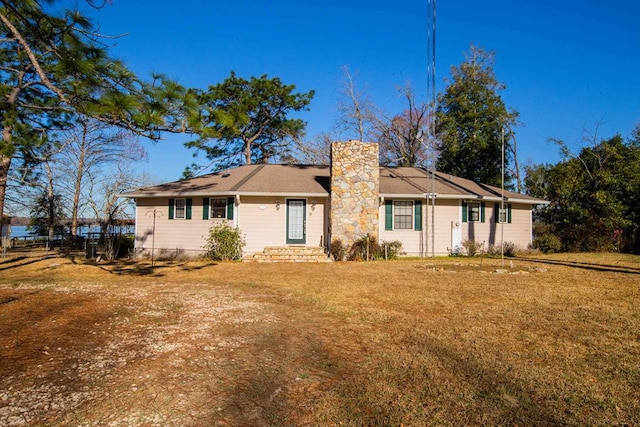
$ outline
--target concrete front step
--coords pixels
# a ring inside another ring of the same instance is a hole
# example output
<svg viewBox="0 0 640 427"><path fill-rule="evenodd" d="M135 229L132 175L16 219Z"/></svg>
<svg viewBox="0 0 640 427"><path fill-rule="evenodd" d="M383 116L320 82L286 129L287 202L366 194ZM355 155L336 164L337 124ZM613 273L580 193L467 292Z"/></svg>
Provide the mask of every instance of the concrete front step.
<svg viewBox="0 0 640 427"><path fill-rule="evenodd" d="M321 247L310 247L289 246L285 247L265 247L264 251L260 253L256 253L243 258L243 261L248 262L270 263L285 262L331 262L331 260Z"/></svg>

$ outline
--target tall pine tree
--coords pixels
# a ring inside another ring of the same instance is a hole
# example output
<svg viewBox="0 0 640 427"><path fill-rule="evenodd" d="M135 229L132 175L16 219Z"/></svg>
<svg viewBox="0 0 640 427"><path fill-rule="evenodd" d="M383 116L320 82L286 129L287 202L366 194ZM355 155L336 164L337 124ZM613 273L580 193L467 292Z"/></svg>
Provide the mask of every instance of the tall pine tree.
<svg viewBox="0 0 640 427"><path fill-rule="evenodd" d="M440 141L440 155L436 165L439 171L495 186L500 186L502 181L502 133L504 128L505 156L505 181L508 185L513 178L507 165L515 158L511 131L516 123L518 113L506 107L498 92L506 87L496 79L493 69L494 55L480 48L472 45L464 61L457 67L451 67L452 80L443 94L439 94L436 109L436 134Z"/></svg>
<svg viewBox="0 0 640 427"><path fill-rule="evenodd" d="M0 216L3 212L8 174L16 153L41 145L47 141L50 133L69 128L81 114L157 140L160 131L182 131L187 115L184 110L189 107L189 94L180 86L158 75L151 83L141 81L120 62L109 56L91 22L76 10L67 10L59 16L48 13L42 6L56 1L20 0L0 0L0 126L2 131L0 142Z"/></svg>

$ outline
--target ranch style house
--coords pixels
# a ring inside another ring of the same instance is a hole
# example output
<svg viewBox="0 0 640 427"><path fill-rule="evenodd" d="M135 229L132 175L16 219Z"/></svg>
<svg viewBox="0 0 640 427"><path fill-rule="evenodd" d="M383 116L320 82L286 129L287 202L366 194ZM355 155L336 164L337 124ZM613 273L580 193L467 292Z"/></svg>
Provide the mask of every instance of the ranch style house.
<svg viewBox="0 0 640 427"><path fill-rule="evenodd" d="M347 246L366 235L376 236L379 241L401 241L403 255L412 256L445 255L459 251L465 238L485 243L485 248L506 241L526 248L532 241L532 208L547 202L521 194L418 167L388 167L379 165L378 144L352 140L345 142L334 142L331 147L331 166L312 165L252 164L189 179L142 188L122 195L136 200L135 250L138 257L165 255L202 256L210 228L218 221L227 221L240 230L245 240L244 260L269 258L263 254L286 251L288 260L297 260L305 251L314 250L326 261L331 242L338 240Z"/></svg>

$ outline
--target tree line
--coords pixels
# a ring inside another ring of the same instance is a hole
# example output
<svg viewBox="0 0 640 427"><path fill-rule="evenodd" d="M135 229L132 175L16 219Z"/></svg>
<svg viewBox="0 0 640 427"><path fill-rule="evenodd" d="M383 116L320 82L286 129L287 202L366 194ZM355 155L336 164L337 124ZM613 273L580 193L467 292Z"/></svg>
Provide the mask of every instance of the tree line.
<svg viewBox="0 0 640 427"><path fill-rule="evenodd" d="M103 228L125 213L127 201L117 198L121 192L150 183L147 177L137 175L125 164L145 156L139 138L158 140L168 133L183 133L193 136L186 146L205 155L206 163L187 166L184 178L243 164L275 162L328 164L330 141L352 138L379 142L381 163L392 166L419 166L526 193L551 202L535 211L537 243L542 250L610 250L639 251L638 225L640 172L638 127L627 140L619 135L604 141L593 140L576 155L570 153L562 141L557 141L565 157L556 165L527 165L522 171L518 162L516 131L520 114L505 105L500 92L506 88L493 73L494 54L472 44L460 65L452 67L445 88L432 105L417 100L410 84L397 90L405 106L402 112L390 115L378 107L356 85L357 76L345 67L343 88L337 109L340 116L333 129L312 141L305 138L306 122L291 115L308 110L315 91L298 93L295 86L266 75L244 78L232 72L224 81L210 85L206 90L183 86L159 73L143 79L108 54L104 37L87 18L74 9L58 15L48 14L43 6L56 1L0 0L0 91L2 138L0 145L0 213L4 213L5 201L20 203L31 199L32 216L41 220L41 225L51 235L60 217L71 219L71 234L77 234L77 221L82 212L101 219ZM87 4L99 8L105 4L86 0Z"/></svg>

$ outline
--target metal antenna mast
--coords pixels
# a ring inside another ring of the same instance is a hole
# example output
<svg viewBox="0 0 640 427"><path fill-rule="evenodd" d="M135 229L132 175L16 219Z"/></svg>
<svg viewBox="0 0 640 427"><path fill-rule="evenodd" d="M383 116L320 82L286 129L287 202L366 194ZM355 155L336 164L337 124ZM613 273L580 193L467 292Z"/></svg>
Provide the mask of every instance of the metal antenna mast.
<svg viewBox="0 0 640 427"><path fill-rule="evenodd" d="M431 219L430 223L431 245L431 256L435 258L435 200L436 196L435 189L436 142L435 129L436 89L435 87L436 77L436 0L428 0L427 21L427 65L428 69L427 90L427 99L430 105L430 114L428 114L428 163L431 170L430 183L430 193L427 197L427 207L431 206Z"/></svg>

